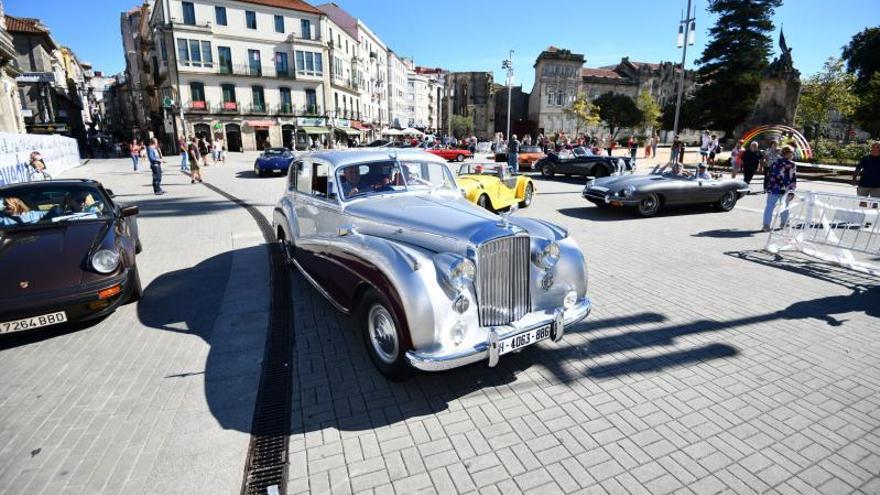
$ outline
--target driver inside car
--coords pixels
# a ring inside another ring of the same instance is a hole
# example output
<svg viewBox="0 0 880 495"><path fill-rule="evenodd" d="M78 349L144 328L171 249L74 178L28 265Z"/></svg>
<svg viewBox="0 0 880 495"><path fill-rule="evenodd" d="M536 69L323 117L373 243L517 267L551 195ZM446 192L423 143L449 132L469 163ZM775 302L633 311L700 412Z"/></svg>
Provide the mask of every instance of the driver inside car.
<svg viewBox="0 0 880 495"><path fill-rule="evenodd" d="M344 181L341 184L343 194L345 198L349 198L360 193L359 187L360 183L360 172L358 166L351 166L344 168L342 172Z"/></svg>

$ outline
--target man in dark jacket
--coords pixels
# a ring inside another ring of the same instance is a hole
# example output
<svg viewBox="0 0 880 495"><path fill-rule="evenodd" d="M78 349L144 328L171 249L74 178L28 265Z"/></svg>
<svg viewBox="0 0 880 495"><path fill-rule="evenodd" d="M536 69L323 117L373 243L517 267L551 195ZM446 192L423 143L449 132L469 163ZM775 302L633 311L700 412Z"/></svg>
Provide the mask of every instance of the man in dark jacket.
<svg viewBox="0 0 880 495"><path fill-rule="evenodd" d="M760 163L763 158L763 155L759 149L757 141L752 141L749 147L742 155L742 162L744 181L749 185L754 175L758 170Z"/></svg>
<svg viewBox="0 0 880 495"><path fill-rule="evenodd" d="M871 146L871 153L862 157L854 172L853 183L857 185L857 192L858 196L880 198L880 142L874 142Z"/></svg>

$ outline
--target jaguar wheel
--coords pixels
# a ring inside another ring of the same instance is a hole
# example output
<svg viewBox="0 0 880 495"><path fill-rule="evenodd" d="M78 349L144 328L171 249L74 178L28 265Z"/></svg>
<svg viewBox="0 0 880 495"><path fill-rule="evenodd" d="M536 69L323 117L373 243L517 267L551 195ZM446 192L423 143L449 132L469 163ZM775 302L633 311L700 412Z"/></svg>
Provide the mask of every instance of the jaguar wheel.
<svg viewBox="0 0 880 495"><path fill-rule="evenodd" d="M641 216L648 217L655 215L660 210L661 204L660 198L655 194L651 193L643 197L638 204L638 211Z"/></svg>
<svg viewBox="0 0 880 495"><path fill-rule="evenodd" d="M525 208L531 205L533 200L534 190L533 185L530 183L526 185L524 193L523 201L520 202L519 205L521 208Z"/></svg>
<svg viewBox="0 0 880 495"><path fill-rule="evenodd" d="M544 164L541 168L541 173L543 177L550 178L554 177L555 173L552 165L550 164Z"/></svg>
<svg viewBox="0 0 880 495"><path fill-rule="evenodd" d="M727 191L722 196L716 204L716 208L720 211L725 212L731 211L735 206L738 200L737 195L735 191Z"/></svg>
<svg viewBox="0 0 880 495"><path fill-rule="evenodd" d="M610 173L607 168L603 166L599 166L595 173L595 177L598 178L606 177L610 175Z"/></svg>
<svg viewBox="0 0 880 495"><path fill-rule="evenodd" d="M494 211L492 207L488 197L486 194L482 194L478 199L477 201L477 205L484 209L488 210L493 212Z"/></svg>
<svg viewBox="0 0 880 495"><path fill-rule="evenodd" d="M358 315L365 346L372 361L378 370L385 376L393 381L401 381L409 377L412 371L405 359L405 348L399 323L385 297L371 288L364 294Z"/></svg>

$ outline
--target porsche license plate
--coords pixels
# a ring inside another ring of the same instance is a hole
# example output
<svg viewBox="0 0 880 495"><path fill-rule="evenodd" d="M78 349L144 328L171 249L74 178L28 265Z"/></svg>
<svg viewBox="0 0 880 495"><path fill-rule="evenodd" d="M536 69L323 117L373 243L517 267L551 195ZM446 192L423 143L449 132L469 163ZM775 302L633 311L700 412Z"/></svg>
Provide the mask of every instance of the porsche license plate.
<svg viewBox="0 0 880 495"><path fill-rule="evenodd" d="M67 322L66 312L62 311L22 319L4 322L0 322L0 334L4 333L8 333L36 328Z"/></svg>
<svg viewBox="0 0 880 495"><path fill-rule="evenodd" d="M521 333L499 340L498 346L500 355L506 354L546 339L551 336L551 332L552 324L549 323Z"/></svg>

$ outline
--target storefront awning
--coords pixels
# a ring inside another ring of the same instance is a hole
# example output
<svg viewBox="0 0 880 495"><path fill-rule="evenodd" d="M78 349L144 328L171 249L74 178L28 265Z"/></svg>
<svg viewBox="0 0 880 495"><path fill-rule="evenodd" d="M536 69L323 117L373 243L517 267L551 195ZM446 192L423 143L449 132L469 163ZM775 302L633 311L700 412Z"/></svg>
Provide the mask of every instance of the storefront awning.
<svg viewBox="0 0 880 495"><path fill-rule="evenodd" d="M337 131L343 132L350 136L360 136L361 134L360 130L353 129L349 127L343 127L339 128L336 128Z"/></svg>
<svg viewBox="0 0 880 495"><path fill-rule="evenodd" d="M246 123L250 126L254 128L267 128L275 125L275 122L271 120L247 120Z"/></svg>
<svg viewBox="0 0 880 495"><path fill-rule="evenodd" d="M304 132L309 135L316 135L329 134L329 129L325 127L319 127L303 126L298 129Z"/></svg>
<svg viewBox="0 0 880 495"><path fill-rule="evenodd" d="M369 130L372 128L369 126L365 125L358 120L352 120L351 123L352 128L353 128L361 130Z"/></svg>

